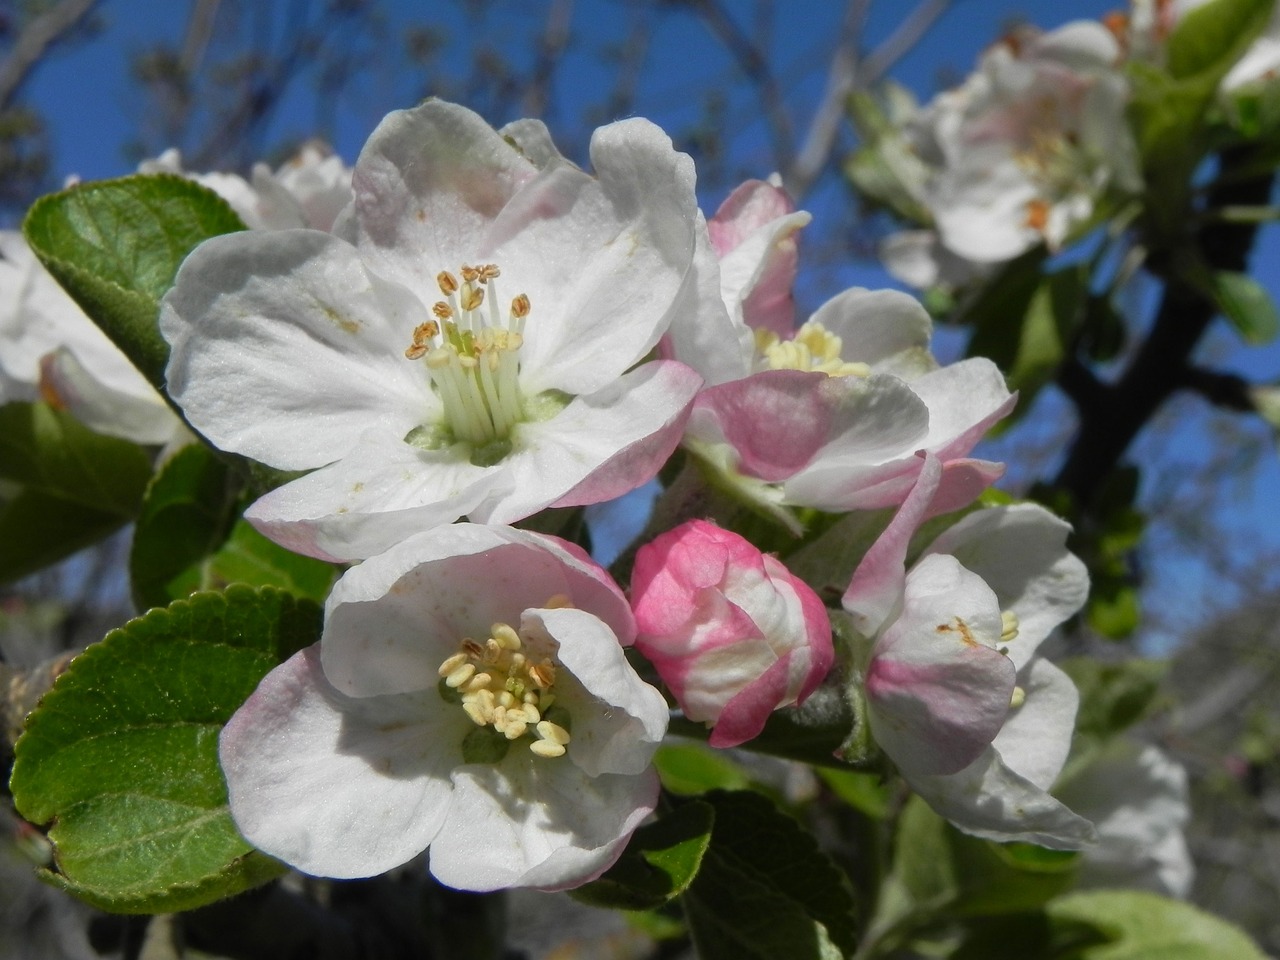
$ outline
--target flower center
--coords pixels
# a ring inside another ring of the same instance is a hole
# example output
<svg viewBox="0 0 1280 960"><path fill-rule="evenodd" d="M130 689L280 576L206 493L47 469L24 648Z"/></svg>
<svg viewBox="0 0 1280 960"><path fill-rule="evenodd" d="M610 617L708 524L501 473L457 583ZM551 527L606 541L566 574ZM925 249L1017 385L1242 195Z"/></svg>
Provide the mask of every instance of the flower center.
<svg viewBox="0 0 1280 960"><path fill-rule="evenodd" d="M570 740L568 712L555 704L554 685L557 671L552 659L531 657L517 631L503 622L491 626L489 637L482 641L470 637L463 640L458 651L444 660L439 668L441 697L459 704L478 729L468 734L463 743L464 758L469 762L498 762L512 742L524 739L533 755L547 759L563 756ZM571 606L568 598L558 595L547 600L547 608Z"/></svg>
<svg viewBox="0 0 1280 960"><path fill-rule="evenodd" d="M455 441L468 442L475 450L491 446L503 447L498 459L510 448L507 439L513 426L526 418L517 380L524 325L531 308L529 298L522 293L512 299L505 320L501 315L495 280L501 274L497 265L461 266L462 281L446 270L437 275L437 283L445 298L432 306L435 319L417 326L404 356L411 360L423 359L444 408L445 424Z"/></svg>
<svg viewBox="0 0 1280 960"><path fill-rule="evenodd" d="M754 333L757 350L764 362L766 370L787 369L824 373L830 376L868 376L871 371L869 365L859 362L848 362L841 359L842 338L830 332L819 322L811 320L802 325L790 340L781 340L773 331L758 329Z"/></svg>

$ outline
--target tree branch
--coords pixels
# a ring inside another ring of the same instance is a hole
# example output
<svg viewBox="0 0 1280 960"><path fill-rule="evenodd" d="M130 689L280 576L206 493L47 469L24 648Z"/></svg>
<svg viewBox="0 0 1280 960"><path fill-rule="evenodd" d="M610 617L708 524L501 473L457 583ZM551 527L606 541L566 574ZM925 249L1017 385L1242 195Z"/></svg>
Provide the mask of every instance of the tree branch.
<svg viewBox="0 0 1280 960"><path fill-rule="evenodd" d="M82 22L96 4L98 0L64 0L30 22L23 31L0 66L0 109L8 108L33 69L52 45Z"/></svg>

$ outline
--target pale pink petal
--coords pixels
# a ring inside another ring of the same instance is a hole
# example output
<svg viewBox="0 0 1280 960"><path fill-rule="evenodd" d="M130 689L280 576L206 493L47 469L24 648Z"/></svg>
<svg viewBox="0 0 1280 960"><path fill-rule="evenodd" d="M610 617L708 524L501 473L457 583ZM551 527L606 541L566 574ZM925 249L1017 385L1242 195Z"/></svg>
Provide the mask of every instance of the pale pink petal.
<svg viewBox="0 0 1280 960"><path fill-rule="evenodd" d="M226 725L219 740L219 755L227 782L232 816L245 838L256 847L308 873L339 878L374 876L406 862L427 847L444 823L451 802L450 772L461 760L458 744L470 723L466 716L441 700L435 690L391 697L349 698L335 690L323 676L318 646L311 646L272 671Z"/></svg>
<svg viewBox="0 0 1280 960"><path fill-rule="evenodd" d="M782 188L768 181L749 180L736 187L722 203L708 225L711 241L718 256L722 257L739 246L757 230L795 211L794 203Z"/></svg>
<svg viewBox="0 0 1280 960"><path fill-rule="evenodd" d="M917 563L906 577L902 612L878 637L865 676L872 734L907 777L956 773L972 762L997 735L1008 712L1016 674L1012 664L994 648L1001 635L1000 610L991 589L949 557L934 556Z"/></svg>
<svg viewBox="0 0 1280 960"><path fill-rule="evenodd" d="M173 438L180 425L179 418L158 393L138 374L135 388L128 391L113 389L96 376L100 369L87 369L70 349L60 348L44 356L41 362L41 395L47 399L51 397L83 424L96 432L145 444L164 444Z"/></svg>
<svg viewBox="0 0 1280 960"><path fill-rule="evenodd" d="M854 627L866 637L874 637L901 602L906 578L906 555L911 538L927 516L942 477L942 467L937 458L926 454L923 458L915 485L882 534L866 552L842 598L842 605L852 618Z"/></svg>
<svg viewBox="0 0 1280 960"><path fill-rule="evenodd" d="M436 688L440 663L458 650L463 639L487 633L495 622L519 628L525 610L542 607L558 595L569 599L581 615L599 619L615 647L634 640L635 626L628 602L613 580L578 548L560 539L511 528L459 523L415 536L349 570L336 584L326 604L327 616L323 645L324 668L334 686L352 696L369 696Z"/></svg>
<svg viewBox="0 0 1280 960"><path fill-rule="evenodd" d="M710 746L721 749L736 747L758 736L775 709L786 700L790 674L790 653L778 658L762 673L736 693L723 707L708 740Z"/></svg>

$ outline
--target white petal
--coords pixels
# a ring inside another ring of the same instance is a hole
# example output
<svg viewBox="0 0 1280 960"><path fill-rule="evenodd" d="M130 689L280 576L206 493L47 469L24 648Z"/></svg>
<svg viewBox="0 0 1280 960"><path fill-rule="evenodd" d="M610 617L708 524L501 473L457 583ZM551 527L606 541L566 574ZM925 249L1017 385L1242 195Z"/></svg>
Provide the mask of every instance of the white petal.
<svg viewBox="0 0 1280 960"><path fill-rule="evenodd" d="M415 326L428 315L411 294L367 271L353 247L323 232L298 231L232 233L205 242L186 259L162 304L159 327L172 348L167 373L169 391L196 428L222 449L241 453L282 469L307 469L334 461L351 449L363 432L375 424L403 436L437 407L423 369L403 358Z"/></svg>
<svg viewBox="0 0 1280 960"><path fill-rule="evenodd" d="M493 496L480 508L469 512L472 519L488 523L512 523L550 505L579 505L612 499L651 480L678 443L688 409L702 381L692 370L676 362L650 362L628 373L593 394L578 397L550 420L520 424L514 437L516 448L502 463L509 477L501 495Z"/></svg>
<svg viewBox="0 0 1280 960"><path fill-rule="evenodd" d="M328 598L323 648L324 671L336 688L356 697L436 688L440 663L457 651L463 638L487 636L494 622L519 626L524 610L543 607L555 595L565 595L578 609L574 612L601 625L614 648L633 639L636 627L625 597L609 577L575 547L557 539L516 529L459 523L413 537L345 572Z"/></svg>
<svg viewBox="0 0 1280 960"><path fill-rule="evenodd" d="M977 511L969 515L939 536L928 548L927 553L945 553L957 557L964 566L981 576L995 592L1003 610L1013 610L1019 621L1019 635L1007 645L1009 656L1020 669L1028 663L1040 643L1061 623L1078 611L1088 597L1088 574L1082 562L1065 548L1070 526L1037 505L1025 504Z"/></svg>
<svg viewBox="0 0 1280 960"><path fill-rule="evenodd" d="M1073 682L1063 671L1044 658L1037 658L1018 673L1018 685L1025 691L1025 700L1021 706L1010 711L1008 718L993 744L1007 768L1047 792L1061 773L1070 749L1079 697Z"/></svg>
<svg viewBox="0 0 1280 960"><path fill-rule="evenodd" d="M932 331L932 322L927 312L915 298L899 291L851 288L825 302L810 318L843 340L841 355L845 360L867 363L878 372L892 374L909 380L916 374L926 372L937 364L926 362Z"/></svg>
<svg viewBox="0 0 1280 960"><path fill-rule="evenodd" d="M506 481L502 466L476 467L459 448L425 451L404 443L397 435L370 429L341 460L263 495L244 514L265 535L294 551L334 561L359 560L379 553L413 533L448 524L474 509Z"/></svg>
<svg viewBox="0 0 1280 960"><path fill-rule="evenodd" d="M541 633L559 643L558 661L581 686L575 690L558 677L555 692L558 700L573 716L572 741L569 746L569 758L591 778L605 774L639 774L647 768L666 731L669 713L665 700L655 688L641 680L626 659L620 642L604 623L586 611L570 609L529 610L522 622L522 632Z"/></svg>
<svg viewBox="0 0 1280 960"><path fill-rule="evenodd" d="M439 881L459 889L481 891L520 886L554 890L576 886L600 875L618 858L635 828L655 807L659 783L652 769L639 776L608 775L592 778L564 758L542 760L525 751L513 750L499 766L465 766L454 772L455 795L446 819L430 849L430 870Z"/></svg>
<svg viewBox="0 0 1280 960"><path fill-rule="evenodd" d="M375 698L347 698L332 688L324 678L317 646L311 646L271 672L223 729L218 750L227 781L232 815L244 836L255 846L306 873L341 878L373 876L409 860L430 843L446 818L451 792L449 772L461 759L457 745L471 721L434 693Z"/></svg>

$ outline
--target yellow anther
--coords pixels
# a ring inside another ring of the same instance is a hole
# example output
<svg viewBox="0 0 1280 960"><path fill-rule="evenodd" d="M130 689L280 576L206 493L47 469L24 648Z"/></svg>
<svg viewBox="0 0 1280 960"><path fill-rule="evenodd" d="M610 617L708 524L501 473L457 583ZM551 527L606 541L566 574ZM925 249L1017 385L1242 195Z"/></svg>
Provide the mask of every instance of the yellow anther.
<svg viewBox="0 0 1280 960"><path fill-rule="evenodd" d="M562 756L566 753L566 748L562 745L549 740L536 740L530 743L529 749L536 755L543 758L554 758Z"/></svg>
<svg viewBox="0 0 1280 960"><path fill-rule="evenodd" d="M535 730L542 739L563 745L570 743L570 734L562 727L550 721L543 720L536 724Z"/></svg>
<svg viewBox="0 0 1280 960"><path fill-rule="evenodd" d="M527 731L527 723L522 719L513 719L508 714L508 721L503 733L508 740L514 740L524 735Z"/></svg>
<svg viewBox="0 0 1280 960"><path fill-rule="evenodd" d="M480 703L474 701L463 703L463 710L474 723L479 726L484 726L488 725L492 718L492 714L486 711Z"/></svg>
<svg viewBox="0 0 1280 960"><path fill-rule="evenodd" d="M516 651L521 649L522 643L516 631L508 625L503 623L496 623L491 626L491 637L504 649Z"/></svg>
<svg viewBox="0 0 1280 960"><path fill-rule="evenodd" d="M463 280L467 283L474 283L480 278L481 272L480 268L463 264L460 269Z"/></svg>
<svg viewBox="0 0 1280 960"><path fill-rule="evenodd" d="M1012 693L1010 704L1010 709L1016 709L1021 707L1024 703L1026 699L1026 692L1022 687L1015 686Z"/></svg>
<svg viewBox="0 0 1280 960"><path fill-rule="evenodd" d="M414 360L422 358L430 349L427 345L416 343L410 346L404 351L404 355L407 359Z"/></svg>
<svg viewBox="0 0 1280 960"><path fill-rule="evenodd" d="M477 270L477 279L482 283L495 279L501 275L500 268L495 264L487 264L480 266Z"/></svg>
<svg viewBox="0 0 1280 960"><path fill-rule="evenodd" d="M449 673L445 678L446 685L453 689L457 689L467 682L476 672L475 666L468 662L459 666Z"/></svg>
<svg viewBox="0 0 1280 960"><path fill-rule="evenodd" d="M528 296L522 293L514 298L511 303L511 315L518 319L525 318L529 313L531 309L531 304Z"/></svg>
<svg viewBox="0 0 1280 960"><path fill-rule="evenodd" d="M454 315L452 307L447 303L443 301L438 301L433 305L432 310L433 314L441 320L446 321L452 318Z"/></svg>
<svg viewBox="0 0 1280 960"><path fill-rule="evenodd" d="M1019 620L1015 612L1008 610L1001 613L1002 627L1001 642L1007 643L1015 639L1019 634Z"/></svg>
<svg viewBox="0 0 1280 960"><path fill-rule="evenodd" d="M510 691L504 690L496 694L496 698L498 703L504 710L515 705L517 700Z"/></svg>
<svg viewBox="0 0 1280 960"><path fill-rule="evenodd" d="M551 661L544 659L543 661L528 668L528 673L530 677L537 686L543 689L549 688L555 681L555 669Z"/></svg>
<svg viewBox="0 0 1280 960"><path fill-rule="evenodd" d="M453 672L468 661L468 655L464 652L458 652L447 658L441 665L438 672L441 677L446 677L453 673Z"/></svg>
<svg viewBox="0 0 1280 960"><path fill-rule="evenodd" d="M523 713L527 724L534 725L538 724L542 720L541 715L537 707L533 703L525 702L523 709Z"/></svg>
<svg viewBox="0 0 1280 960"><path fill-rule="evenodd" d="M570 597L565 594L555 594L548 598L544 604L544 608L551 609L560 609L573 608L574 604Z"/></svg>
<svg viewBox="0 0 1280 960"><path fill-rule="evenodd" d="M476 673L466 684L464 690L469 693L478 691L488 688L492 681L492 676L488 673Z"/></svg>
<svg viewBox="0 0 1280 960"><path fill-rule="evenodd" d="M440 289L445 296L450 296L457 292L459 288L458 282L455 276L447 271L441 271L437 276L437 282Z"/></svg>

